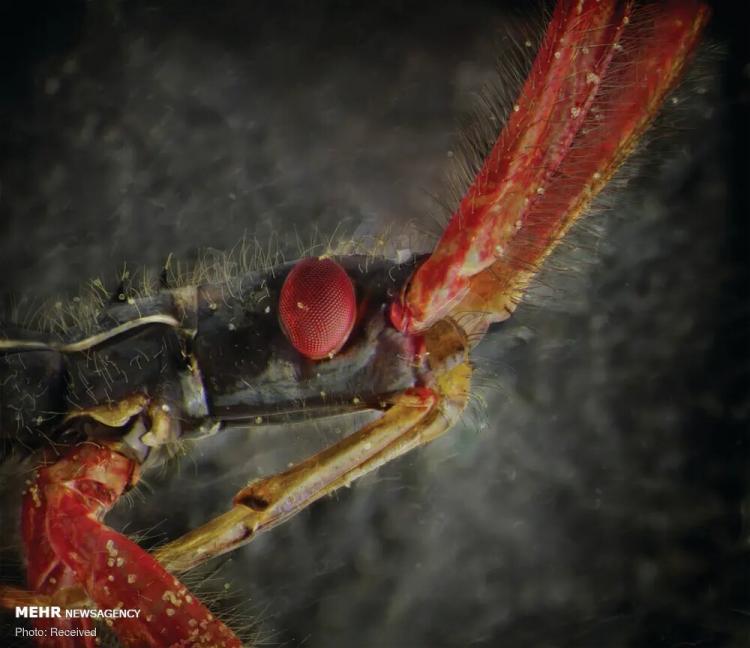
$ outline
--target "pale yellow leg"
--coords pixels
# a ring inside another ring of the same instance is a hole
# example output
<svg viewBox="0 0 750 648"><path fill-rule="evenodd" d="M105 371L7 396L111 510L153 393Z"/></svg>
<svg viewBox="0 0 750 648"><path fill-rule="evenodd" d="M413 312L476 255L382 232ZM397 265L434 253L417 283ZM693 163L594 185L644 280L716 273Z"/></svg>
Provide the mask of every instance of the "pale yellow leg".
<svg viewBox="0 0 750 648"><path fill-rule="evenodd" d="M316 501L413 449L429 442L444 433L454 425L468 401L471 373L466 354L467 343L464 333L450 321L442 321L425 336L434 374L430 388L417 388L408 390L396 398L393 404L378 420L284 472L252 482L235 496L233 509L157 550L154 555L168 570L182 572L247 543L261 532L269 530Z"/></svg>

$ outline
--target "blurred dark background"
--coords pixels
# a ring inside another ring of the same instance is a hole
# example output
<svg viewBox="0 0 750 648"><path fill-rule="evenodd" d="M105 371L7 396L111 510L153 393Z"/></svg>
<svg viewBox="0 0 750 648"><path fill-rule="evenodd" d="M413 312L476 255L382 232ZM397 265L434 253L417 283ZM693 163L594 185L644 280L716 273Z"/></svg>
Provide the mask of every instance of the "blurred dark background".
<svg viewBox="0 0 750 648"><path fill-rule="evenodd" d="M485 400L453 434L385 468L191 578L221 612L271 646L741 646L749 644L747 477L748 367L748 187L750 59L739 13L720 3L695 69L621 187L563 254L553 260L535 296L478 348L478 394ZM121 266L159 268L169 253L189 261L202 248L230 249L241 237L342 232L407 231L414 246L427 249L445 214L440 198L460 140L458 124L466 120L482 87L498 72L507 89L519 82L509 42L543 30L544 7L523 3L335 2L180 2L105 1L3 4L0 100L0 292L21 301L68 299L92 276L113 280ZM154 476L110 520L130 532L148 531L147 545L175 537L225 509L244 482L307 454L342 431L304 427L220 435L175 467ZM8 468L3 477L4 580L18 578L12 501L19 474Z"/></svg>

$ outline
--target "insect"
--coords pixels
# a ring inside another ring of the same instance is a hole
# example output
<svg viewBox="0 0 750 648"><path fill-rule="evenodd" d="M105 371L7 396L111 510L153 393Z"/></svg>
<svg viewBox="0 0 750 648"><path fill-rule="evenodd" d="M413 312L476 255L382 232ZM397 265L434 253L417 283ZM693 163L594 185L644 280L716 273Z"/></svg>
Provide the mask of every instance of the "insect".
<svg viewBox="0 0 750 648"><path fill-rule="evenodd" d="M119 619L112 623L123 644L141 645L239 645L231 629L212 614L172 576L234 548L282 522L320 497L447 431L463 413L471 390L470 350L490 325L510 317L533 273L629 153L674 84L707 16L701 5L673 3L652 11L643 23L630 3L559 3L528 80L496 144L431 256L395 261L365 257L315 258L234 277L222 283L188 284L103 308L91 330L69 332L63 340L9 329L2 341L6 375L2 426L30 445L40 438L51 438L58 448L45 451L24 496L22 523L33 601L62 601L66 607L132 608L152 600L141 620ZM352 435L280 474L254 482L238 493L233 510L158 550L155 559L98 519L176 440L218 433L221 426L266 424L297 415L310 417L361 411L378 411L381 416ZM20 371L31 383L22 393L11 388ZM22 594L6 589L5 601L22 600ZM87 621L74 621L68 629L87 629ZM51 629L56 622L38 621L38 628Z"/></svg>

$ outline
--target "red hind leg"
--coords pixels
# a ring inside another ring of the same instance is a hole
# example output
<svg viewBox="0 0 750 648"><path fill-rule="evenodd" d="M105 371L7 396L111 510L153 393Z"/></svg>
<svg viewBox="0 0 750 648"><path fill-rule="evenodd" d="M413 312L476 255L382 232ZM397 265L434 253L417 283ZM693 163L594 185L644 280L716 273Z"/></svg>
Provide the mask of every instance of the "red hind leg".
<svg viewBox="0 0 750 648"><path fill-rule="evenodd" d="M108 447L87 443L74 448L54 464L40 468L24 496L22 507L22 537L26 553L28 584L34 591L63 598L66 589L82 586L98 610L133 610L132 617L106 619L123 644L131 647L210 646L239 647L241 643L226 625L212 616L208 609L150 555L136 544L102 523L102 517L137 478L137 465L129 459ZM36 627L45 630L47 636L39 641L39 645L57 648L95 645L93 637L80 636L92 628L90 619L66 617L67 611L62 609L62 618L37 620Z"/></svg>

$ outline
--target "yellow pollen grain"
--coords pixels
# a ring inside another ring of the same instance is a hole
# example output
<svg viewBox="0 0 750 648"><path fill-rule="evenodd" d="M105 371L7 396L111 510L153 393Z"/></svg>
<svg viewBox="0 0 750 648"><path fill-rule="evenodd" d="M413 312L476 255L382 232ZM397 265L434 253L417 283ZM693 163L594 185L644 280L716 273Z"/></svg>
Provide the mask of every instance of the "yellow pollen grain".
<svg viewBox="0 0 750 648"><path fill-rule="evenodd" d="M590 84L594 84L598 82L599 82L600 78L598 75L592 72L588 72L586 76L586 82Z"/></svg>
<svg viewBox="0 0 750 648"><path fill-rule="evenodd" d="M167 608L166 611L167 616L171 617L175 615L176 611L172 608Z"/></svg>
<svg viewBox="0 0 750 648"><path fill-rule="evenodd" d="M168 601L177 607L179 607L182 605L182 601L179 598L174 592L168 590L163 593L162 600Z"/></svg>
<svg viewBox="0 0 750 648"><path fill-rule="evenodd" d="M129 574L127 577L127 581L129 584L133 584L136 580L136 575L134 574Z"/></svg>

